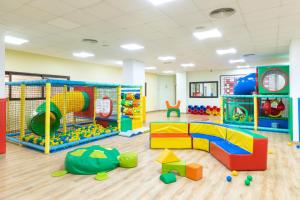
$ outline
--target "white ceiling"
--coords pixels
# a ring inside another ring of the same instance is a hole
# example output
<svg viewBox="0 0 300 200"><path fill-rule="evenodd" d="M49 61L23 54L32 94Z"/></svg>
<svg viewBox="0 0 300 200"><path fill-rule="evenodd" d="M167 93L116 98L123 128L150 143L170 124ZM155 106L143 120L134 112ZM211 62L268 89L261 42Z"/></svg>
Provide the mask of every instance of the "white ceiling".
<svg viewBox="0 0 300 200"><path fill-rule="evenodd" d="M104 64L112 64L117 60L131 58L143 61L148 66L158 66L158 72L165 70L182 70L179 64L192 62L196 64L195 69L212 69L236 67L228 63L228 59L239 59L243 54L254 53L258 55L251 58L246 58L249 64L254 65L266 62L269 60L286 61L290 40L294 38L300 37L300 0L177 0L158 6L154 6L146 0L0 0L0 28L10 35L28 39L30 42L20 46L7 46L8 48L48 55L74 59L71 54L75 51L87 51L97 54L94 58L83 59L89 61ZM223 34L222 38L199 41L193 37L192 33L198 25L208 28L218 28ZM209 17L210 11L222 7L232 7L238 12L227 19L214 19ZM143 45L145 49L139 51L129 52L120 48L120 44L132 42ZM238 50L238 54L221 56L217 55L215 50L219 48L229 48L233 47ZM157 60L157 56L172 55L178 59L173 64L164 64ZM96 44L87 44L82 42L83 37L96 39L100 42ZM102 43L110 45L103 48Z"/></svg>

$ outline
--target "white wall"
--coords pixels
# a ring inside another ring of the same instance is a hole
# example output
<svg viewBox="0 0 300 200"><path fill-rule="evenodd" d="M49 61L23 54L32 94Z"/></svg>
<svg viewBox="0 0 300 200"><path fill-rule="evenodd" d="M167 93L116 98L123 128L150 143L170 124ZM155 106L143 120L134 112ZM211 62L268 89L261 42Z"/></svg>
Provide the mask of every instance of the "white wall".
<svg viewBox="0 0 300 200"><path fill-rule="evenodd" d="M187 76L186 72L182 72L180 73L176 73L176 103L179 99L181 102L180 108L181 112L186 113L187 111L187 93L186 91L188 90L187 83Z"/></svg>
<svg viewBox="0 0 300 200"><path fill-rule="evenodd" d="M165 101L167 100L169 101L171 105L175 104L175 88L176 80L175 75L160 75L158 78L158 84L157 103L157 108L160 110L166 110L166 106Z"/></svg>
<svg viewBox="0 0 300 200"><path fill-rule="evenodd" d="M219 98L189 98L189 83L191 82L204 81L218 81L218 93L220 98L220 74L221 75L225 75L246 74L253 73L255 72L255 68L250 68L252 69L243 69L223 70L219 70L213 71L215 70L209 71L210 70L200 71L188 72L187 75L187 95L188 99L187 104L190 105L205 105L220 106L219 102L221 102Z"/></svg>
<svg viewBox="0 0 300 200"><path fill-rule="evenodd" d="M5 70L8 71L26 72L33 73L41 73L45 74L62 75L70 76L74 80L93 81L97 82L118 83L122 83L122 69L117 67L109 66L105 66L97 64L53 57L12 50L6 50ZM146 80L148 84L147 105L147 111L153 111L159 109L157 101L158 99L158 79L159 75L146 73Z"/></svg>

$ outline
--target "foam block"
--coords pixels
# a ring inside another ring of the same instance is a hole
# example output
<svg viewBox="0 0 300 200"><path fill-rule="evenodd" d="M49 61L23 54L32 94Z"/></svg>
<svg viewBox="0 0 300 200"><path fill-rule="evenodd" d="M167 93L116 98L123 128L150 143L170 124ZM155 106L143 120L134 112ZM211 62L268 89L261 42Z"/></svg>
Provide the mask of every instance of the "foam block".
<svg viewBox="0 0 300 200"><path fill-rule="evenodd" d="M160 180L166 184L170 184L171 183L176 182L176 175L173 173L165 173L160 176Z"/></svg>
<svg viewBox="0 0 300 200"><path fill-rule="evenodd" d="M188 131L188 123L180 122L161 123L158 122L154 122L150 124L150 129L151 133L186 133L187 135Z"/></svg>
<svg viewBox="0 0 300 200"><path fill-rule="evenodd" d="M193 138L193 149L197 149L202 150L209 152L209 140L201 138Z"/></svg>
<svg viewBox="0 0 300 200"><path fill-rule="evenodd" d="M225 139L226 137L226 127L224 127L220 125L209 123L190 123L190 133L197 133L214 136L219 137Z"/></svg>
<svg viewBox="0 0 300 200"><path fill-rule="evenodd" d="M232 143L246 150L247 151L252 153L253 151L253 137L242 131L240 131L233 129L229 129L228 127L227 132L227 140Z"/></svg>
<svg viewBox="0 0 300 200"><path fill-rule="evenodd" d="M179 149L190 149L192 148L192 144L191 137L187 136L185 137L172 137L174 138L168 137L164 138L160 137L151 137L150 142L150 147L153 148L160 148Z"/></svg>
<svg viewBox="0 0 300 200"><path fill-rule="evenodd" d="M156 161L162 163L162 164L165 163L175 162L180 161L180 160L173 151L171 151L167 149L164 150L164 151L160 153L161 154L157 157Z"/></svg>
<svg viewBox="0 0 300 200"><path fill-rule="evenodd" d="M176 162L166 163L162 164L162 173L176 172L179 176L184 176L182 177L186 176L186 166L185 161L180 161Z"/></svg>
<svg viewBox="0 0 300 200"><path fill-rule="evenodd" d="M195 180L196 181L201 179L203 174L203 169L201 165L195 163L191 163L191 164L186 165L186 177L192 180Z"/></svg>

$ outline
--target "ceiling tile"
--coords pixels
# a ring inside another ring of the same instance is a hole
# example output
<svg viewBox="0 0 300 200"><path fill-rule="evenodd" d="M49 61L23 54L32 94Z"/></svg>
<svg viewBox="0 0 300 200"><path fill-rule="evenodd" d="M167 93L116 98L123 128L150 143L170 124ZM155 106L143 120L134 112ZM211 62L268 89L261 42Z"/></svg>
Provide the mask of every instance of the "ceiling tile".
<svg viewBox="0 0 300 200"><path fill-rule="evenodd" d="M98 3L104 1L102 0L61 0L64 2L76 8L83 8L94 5Z"/></svg>
<svg viewBox="0 0 300 200"><path fill-rule="evenodd" d="M34 0L27 5L29 5L40 9L54 15L59 16L63 15L75 9L75 8L67 4L60 0Z"/></svg>
<svg viewBox="0 0 300 200"><path fill-rule="evenodd" d="M84 9L83 10L93 15L99 19L107 20L111 19L124 15L124 12L119 9L114 7L107 3L103 2L100 3L94 6L88 7Z"/></svg>
<svg viewBox="0 0 300 200"><path fill-rule="evenodd" d="M68 30L69 29L73 29L79 27L80 25L65 19L61 18L56 18L56 19L49 21L48 24L53 25L60 28Z"/></svg>

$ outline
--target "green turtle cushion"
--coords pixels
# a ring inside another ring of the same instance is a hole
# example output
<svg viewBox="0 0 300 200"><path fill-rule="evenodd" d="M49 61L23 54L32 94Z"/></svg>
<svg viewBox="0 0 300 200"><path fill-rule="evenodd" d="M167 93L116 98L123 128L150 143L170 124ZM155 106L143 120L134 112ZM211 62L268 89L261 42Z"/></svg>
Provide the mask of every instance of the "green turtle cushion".
<svg viewBox="0 0 300 200"><path fill-rule="evenodd" d="M65 160L65 168L69 173L83 175L96 174L100 172L105 172L110 171L118 167L119 166L119 162L118 157L120 155L119 151L115 148L105 148L101 146L97 145L93 145L95 146L83 147L74 150L67 153Z"/></svg>

